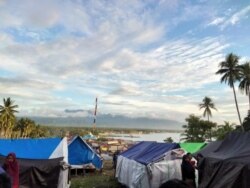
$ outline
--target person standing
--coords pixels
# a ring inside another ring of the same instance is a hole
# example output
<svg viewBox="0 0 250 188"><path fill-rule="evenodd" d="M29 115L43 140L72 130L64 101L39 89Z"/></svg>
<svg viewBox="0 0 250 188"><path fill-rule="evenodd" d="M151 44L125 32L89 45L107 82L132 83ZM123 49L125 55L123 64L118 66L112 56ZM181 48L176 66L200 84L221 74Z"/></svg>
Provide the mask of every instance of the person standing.
<svg viewBox="0 0 250 188"><path fill-rule="evenodd" d="M199 154L198 152L197 156L196 160L197 158L197 163L198 177L198 185L201 184L203 173L203 169L202 171L201 165L202 163L201 162L204 157L200 152Z"/></svg>
<svg viewBox="0 0 250 188"><path fill-rule="evenodd" d="M116 169L118 156L120 152L118 151L120 150L118 150L114 152L113 157L113 162L114 174L114 178L116 174Z"/></svg>
<svg viewBox="0 0 250 188"><path fill-rule="evenodd" d="M182 173L182 180L190 186L190 188L196 188L195 179L195 169L190 162L190 156L188 155L184 155L182 159L181 169Z"/></svg>
<svg viewBox="0 0 250 188"><path fill-rule="evenodd" d="M3 168L9 176L11 180L12 188L19 188L19 165L17 160L16 157L15 153L9 153L6 158L5 163L4 162Z"/></svg>

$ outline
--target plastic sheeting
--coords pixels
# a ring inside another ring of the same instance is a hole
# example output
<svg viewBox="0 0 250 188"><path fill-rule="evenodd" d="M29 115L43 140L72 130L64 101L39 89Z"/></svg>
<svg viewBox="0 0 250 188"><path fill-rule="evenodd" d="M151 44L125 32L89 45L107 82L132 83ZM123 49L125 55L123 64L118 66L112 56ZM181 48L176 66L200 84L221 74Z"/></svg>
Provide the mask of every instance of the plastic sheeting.
<svg viewBox="0 0 250 188"><path fill-rule="evenodd" d="M44 159L55 158L64 157L67 163L67 142L65 137L64 139L58 138L42 138L40 139L0 139L0 154L6 156L11 152L14 152L18 158L35 159Z"/></svg>
<svg viewBox="0 0 250 188"><path fill-rule="evenodd" d="M175 149L180 148L179 144L173 143L166 143L148 142L144 141L135 145L129 149L124 152L119 155L121 155L129 159L132 159L138 162L146 165L150 163L158 160L164 157L165 153L171 150Z"/></svg>
<svg viewBox="0 0 250 188"><path fill-rule="evenodd" d="M157 188L163 183L171 179L182 179L181 166L182 159L176 159L176 160L172 160L164 161L166 160L156 163L152 164L151 169L152 177L150 181L151 185L152 188Z"/></svg>
<svg viewBox="0 0 250 188"><path fill-rule="evenodd" d="M62 162L63 158L50 159L19 159L18 157L19 169L19 188L45 188L43 187L50 188L68 188L68 168L63 168L61 164L62 164ZM0 164L4 164L5 157L1 156L0 157Z"/></svg>
<svg viewBox="0 0 250 188"><path fill-rule="evenodd" d="M54 150L50 156L49 159L60 158L58 157L63 157L63 161L67 163L68 163L68 152L67 143L67 139L68 138L64 137Z"/></svg>
<svg viewBox="0 0 250 188"><path fill-rule="evenodd" d="M119 182L123 184L128 186L130 188L150 188L150 184L149 177L147 171L147 167L144 165L135 161L122 156L119 156L117 162L116 172L116 176Z"/></svg>
<svg viewBox="0 0 250 188"><path fill-rule="evenodd" d="M141 142L136 145L132 147L128 150L122 153L118 157L116 171L116 176L119 182L131 188L158 188L161 183L170 179L176 178L181 180L181 172L180 168L181 158L185 151L179 148L179 144L173 144L150 142ZM177 147L177 149L171 149Z"/></svg>
<svg viewBox="0 0 250 188"><path fill-rule="evenodd" d="M192 143L186 142L184 143L180 143L180 147L184 149L184 150L193 154L194 153L199 151L206 146L206 143Z"/></svg>
<svg viewBox="0 0 250 188"><path fill-rule="evenodd" d="M235 132L226 137L216 149L210 152L204 154L204 158L201 162L200 166L200 171L202 172L201 179L201 183L199 188L250 188L250 180L249 176L250 172L250 149L249 145L250 141L250 133L248 132L245 133Z"/></svg>
<svg viewBox="0 0 250 188"><path fill-rule="evenodd" d="M103 165L103 161L102 161L100 156L81 138L82 137L76 136L68 146L69 158L69 164L72 165L73 168L77 166L79 166L83 167L83 165L90 164L90 163L94 165L97 169L101 169Z"/></svg>
<svg viewBox="0 0 250 188"><path fill-rule="evenodd" d="M207 145L200 150L194 153L193 155L197 155L199 153L203 155L204 156L205 156L210 153L214 151L219 147L222 142L223 141L214 141L207 144Z"/></svg>

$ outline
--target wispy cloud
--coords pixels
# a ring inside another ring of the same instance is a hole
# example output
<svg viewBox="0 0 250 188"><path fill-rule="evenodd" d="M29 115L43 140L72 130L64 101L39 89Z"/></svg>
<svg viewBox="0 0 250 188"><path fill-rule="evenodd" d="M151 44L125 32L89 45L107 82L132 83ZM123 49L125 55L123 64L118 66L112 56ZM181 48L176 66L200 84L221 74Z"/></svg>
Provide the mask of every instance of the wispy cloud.
<svg viewBox="0 0 250 188"><path fill-rule="evenodd" d="M234 25L240 22L240 21L244 19L249 18L250 12L250 6L248 6L235 13L227 20L223 23L225 24L222 24L221 28L224 29L226 27L230 25Z"/></svg>
<svg viewBox="0 0 250 188"><path fill-rule="evenodd" d="M213 25L218 25L224 22L225 18L221 17L219 17L215 18L214 20L211 20L213 21L209 23L208 26Z"/></svg>
<svg viewBox="0 0 250 188"><path fill-rule="evenodd" d="M239 11L229 15L219 16L210 3L203 1L196 3L189 1L170 0L154 1L89 1L63 1L59 0L51 1L25 0L20 3L14 1L0 1L0 81L1 97L13 97L22 108L20 113L25 115L62 116L67 115L63 109L82 109L87 111L93 107L93 98L98 96L100 100L100 109L101 113L124 114L132 117L141 116L167 118L183 121L190 112L200 114L196 104L206 95L211 94L215 99L222 97L214 92L218 90L219 78L215 73L218 68L218 63L224 58L226 50L231 47L231 41L228 41L226 36L206 32L208 27L203 30L195 30L211 20L210 25L227 26L238 23L248 15L250 6L243 8ZM228 107L221 103L222 108L229 111L234 107ZM223 95L232 97L228 91L222 91ZM192 37L188 34L191 28L192 32ZM76 111L80 114L84 116L84 112Z"/></svg>
<svg viewBox="0 0 250 188"><path fill-rule="evenodd" d="M235 25L241 21L245 19L248 19L250 14L250 6L248 6L232 14L226 15L221 17L217 17L212 20L208 25L209 26L214 26L212 25L218 26L222 29L220 30L224 30L226 27Z"/></svg>

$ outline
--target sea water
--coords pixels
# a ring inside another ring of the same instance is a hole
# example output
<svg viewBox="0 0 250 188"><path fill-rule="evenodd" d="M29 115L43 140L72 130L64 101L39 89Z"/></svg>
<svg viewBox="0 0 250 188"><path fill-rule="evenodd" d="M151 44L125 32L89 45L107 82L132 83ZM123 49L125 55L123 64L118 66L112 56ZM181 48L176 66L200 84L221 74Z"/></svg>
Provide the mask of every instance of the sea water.
<svg viewBox="0 0 250 188"><path fill-rule="evenodd" d="M173 132L160 132L162 133L157 133L139 134L117 134L109 136L111 138L127 140L136 141L151 141L164 142L165 139L170 137L172 138L174 142L181 142L181 133Z"/></svg>

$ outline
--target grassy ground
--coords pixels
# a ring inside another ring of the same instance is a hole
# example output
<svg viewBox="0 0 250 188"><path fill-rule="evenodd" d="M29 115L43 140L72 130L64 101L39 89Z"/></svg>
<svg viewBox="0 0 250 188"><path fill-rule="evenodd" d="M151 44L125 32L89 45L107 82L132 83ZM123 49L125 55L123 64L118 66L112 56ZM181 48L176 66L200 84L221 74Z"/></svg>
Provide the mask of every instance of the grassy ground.
<svg viewBox="0 0 250 188"><path fill-rule="evenodd" d="M114 171L112 167L112 161L110 160L105 160L104 163L104 167L102 171L103 172L97 172L87 173L83 175L73 176L72 175L71 182L71 188L120 188L120 186L116 179L114 177Z"/></svg>

